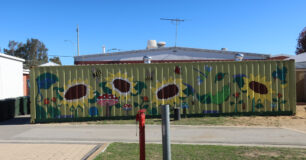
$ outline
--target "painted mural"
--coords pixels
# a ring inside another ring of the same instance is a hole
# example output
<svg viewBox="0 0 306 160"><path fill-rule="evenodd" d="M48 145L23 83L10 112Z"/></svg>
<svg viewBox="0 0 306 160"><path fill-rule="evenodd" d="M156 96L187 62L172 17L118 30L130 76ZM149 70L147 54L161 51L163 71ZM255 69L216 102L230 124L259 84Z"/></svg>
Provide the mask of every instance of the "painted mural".
<svg viewBox="0 0 306 160"><path fill-rule="evenodd" d="M47 119L61 119L65 118L131 116L135 116L139 109L146 109L148 115L159 115L160 107L165 104L169 104L171 108L180 107L183 115L197 115L229 113L258 112L277 112L290 111L295 112L295 81L290 74L294 73L294 62L290 61L250 61L248 62L218 62L184 63L154 64L133 64L111 65L76 66L62 67L44 67L34 68L31 72L31 86L35 86L31 89L32 110L36 111L32 113L33 121L37 121Z"/></svg>

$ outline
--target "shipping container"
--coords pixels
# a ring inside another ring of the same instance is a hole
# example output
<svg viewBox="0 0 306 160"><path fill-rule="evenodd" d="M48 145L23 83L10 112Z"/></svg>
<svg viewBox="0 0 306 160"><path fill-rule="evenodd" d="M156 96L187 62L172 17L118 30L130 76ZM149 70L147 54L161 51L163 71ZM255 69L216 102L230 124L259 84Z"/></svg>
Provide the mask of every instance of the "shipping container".
<svg viewBox="0 0 306 160"><path fill-rule="evenodd" d="M31 85L31 122L77 121L116 118L133 118L139 109L146 109L146 115L149 117L155 117L160 115L160 107L164 104L169 104L172 108L181 108L181 115L190 116L223 115L285 115L294 114L296 109L296 101L295 70L294 61L268 61L248 61L236 62L232 61L208 62L180 63L142 64L120 64L69 66L35 67L31 71L30 79Z"/></svg>

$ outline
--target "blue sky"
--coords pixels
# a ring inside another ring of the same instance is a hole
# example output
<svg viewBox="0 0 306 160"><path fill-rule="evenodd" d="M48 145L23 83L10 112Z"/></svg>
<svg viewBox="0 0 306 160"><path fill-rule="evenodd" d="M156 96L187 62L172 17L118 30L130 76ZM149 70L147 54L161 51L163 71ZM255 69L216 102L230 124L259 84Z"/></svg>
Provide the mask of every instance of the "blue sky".
<svg viewBox="0 0 306 160"><path fill-rule="evenodd" d="M187 20L178 26L178 37L177 46L197 48L214 49L227 48L232 51L237 51L274 54L294 54L297 42L297 38L300 32L306 25L305 8L306 4L306 0L216 0L212 1L202 0L197 1L191 0L156 0L152 1L140 0L101 0L97 1L87 0L80 1L74 0L46 0L42 1L26 0L0 0L1 11L0 18L1 22L0 29L0 49L7 48L9 40L24 42L29 38L36 38L44 42L49 50L48 55L71 56L76 55L76 26L79 25L80 35L80 55L82 55L102 52L102 45L105 45L106 49L117 48L124 51L128 50L143 49L146 47L147 40L152 39L159 41L165 41L168 46L174 46L175 34L175 24L167 21L161 21L160 18L178 18ZM73 64L73 57L61 57L62 63L68 65Z"/></svg>

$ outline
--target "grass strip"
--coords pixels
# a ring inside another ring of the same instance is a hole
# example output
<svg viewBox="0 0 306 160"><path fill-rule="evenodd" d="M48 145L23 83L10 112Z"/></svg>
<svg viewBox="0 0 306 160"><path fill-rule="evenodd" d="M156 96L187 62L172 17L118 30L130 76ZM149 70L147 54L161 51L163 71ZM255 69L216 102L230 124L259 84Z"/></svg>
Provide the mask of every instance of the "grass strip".
<svg viewBox="0 0 306 160"><path fill-rule="evenodd" d="M271 159L278 160L306 159L306 150L302 148L288 148L266 147L257 147L235 146L225 146L203 145L192 145L176 144L171 145L172 155L172 159L179 160L205 160L203 159L212 160L218 159L233 160L233 159L238 160L242 159L245 160L269 160ZM97 156L95 160L132 160L139 159L139 145L134 143L111 143L105 152ZM162 144L146 144L146 159L151 160L158 160L162 159Z"/></svg>

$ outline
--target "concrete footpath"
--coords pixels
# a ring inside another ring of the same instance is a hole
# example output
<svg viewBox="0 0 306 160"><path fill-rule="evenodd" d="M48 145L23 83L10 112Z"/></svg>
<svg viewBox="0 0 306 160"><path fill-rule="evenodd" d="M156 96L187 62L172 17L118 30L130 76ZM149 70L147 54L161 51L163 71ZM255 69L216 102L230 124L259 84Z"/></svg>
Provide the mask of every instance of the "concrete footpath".
<svg viewBox="0 0 306 160"><path fill-rule="evenodd" d="M87 154L88 153L96 147L96 145L82 144L36 144L30 143L32 144L8 143L0 143L0 159L3 160L77 160L84 159L88 157Z"/></svg>
<svg viewBox="0 0 306 160"><path fill-rule="evenodd" d="M91 144L95 144L109 142L138 142L139 137L136 134L136 125L84 125L50 124L37 124L33 125L0 125L0 142L4 143L8 142L23 143L29 142L42 143L55 143L59 142L64 143ZM203 126L173 126L171 128L171 143L186 143L207 144L211 143L216 144L230 144L255 145L302 146L300 147L306 146L306 134L304 133L288 129L280 128L270 128L248 127L221 127L217 126L213 127ZM146 125L146 142L155 143L161 143L162 139L161 130L161 126L157 125Z"/></svg>
<svg viewBox="0 0 306 160"><path fill-rule="evenodd" d="M136 134L136 125L93 125L53 124L26 124L24 125L0 125L0 155L0 159L19 159L18 156L27 159L85 159L96 150L104 150L100 148L110 142L133 142L137 143L139 138ZM259 146L296 147L306 148L306 133L288 129L280 128L243 127L221 127L217 126L213 127L203 126L172 126L171 127L171 143L198 144L236 145ZM146 125L146 143L161 143L162 138L160 125ZM1 157L4 155L12 155L14 158L9 158ZM25 151L27 156L22 155L21 151Z"/></svg>

